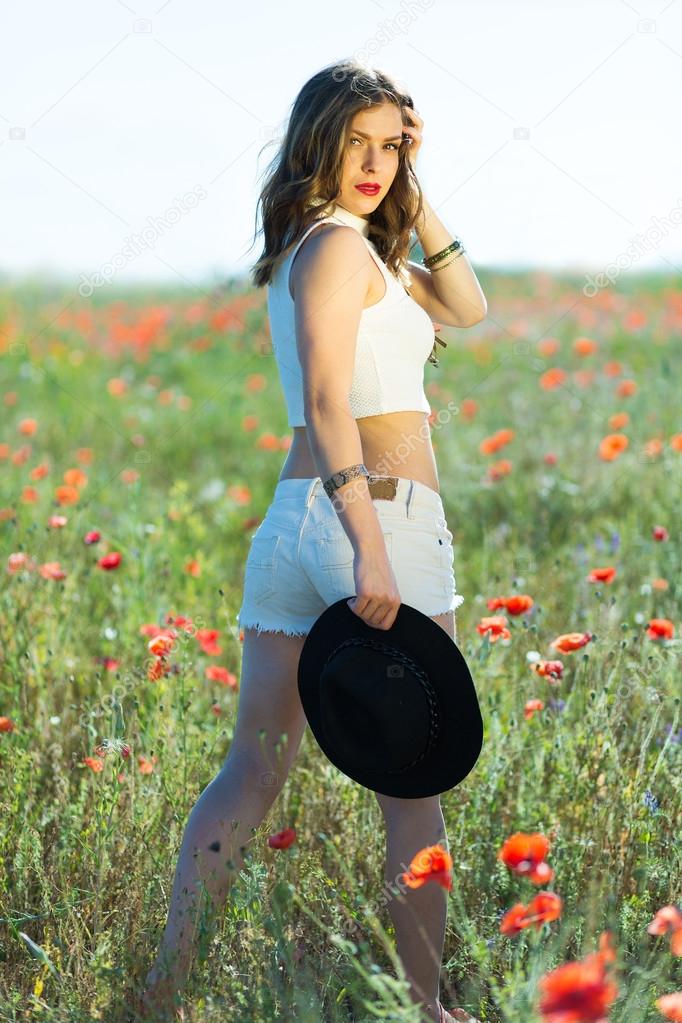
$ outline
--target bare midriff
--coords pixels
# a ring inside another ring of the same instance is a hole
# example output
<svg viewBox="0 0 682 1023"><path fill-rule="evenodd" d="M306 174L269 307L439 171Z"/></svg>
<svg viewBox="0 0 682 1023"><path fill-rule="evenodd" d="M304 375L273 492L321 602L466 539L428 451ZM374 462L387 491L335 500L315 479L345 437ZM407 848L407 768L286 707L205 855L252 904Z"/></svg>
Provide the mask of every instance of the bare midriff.
<svg viewBox="0 0 682 1023"><path fill-rule="evenodd" d="M370 473L377 475L402 477L416 480L439 493L439 485L427 414L419 411L408 411L383 414L356 419L361 442L364 464ZM313 478L319 475L309 447L306 427L293 427L293 440L279 478Z"/></svg>

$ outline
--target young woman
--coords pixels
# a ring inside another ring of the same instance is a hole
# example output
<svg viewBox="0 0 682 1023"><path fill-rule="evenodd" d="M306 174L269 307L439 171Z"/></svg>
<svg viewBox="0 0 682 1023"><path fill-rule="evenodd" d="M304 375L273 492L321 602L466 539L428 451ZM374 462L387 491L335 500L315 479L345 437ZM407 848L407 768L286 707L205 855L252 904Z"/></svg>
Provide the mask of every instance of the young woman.
<svg viewBox="0 0 682 1023"><path fill-rule="evenodd" d="M456 593L451 533L445 519L430 436L429 405L423 390L423 365L434 349L434 322L465 328L485 318L486 300L464 251L425 200L414 170L424 126L411 101L386 75L347 61L324 68L306 83L294 103L285 137L261 195L265 248L252 274L255 285L267 285L273 346L294 438L267 513L251 541L239 619L244 638L238 712L233 741L222 769L202 793L192 811L184 834L162 946L147 979L144 1006L169 1006L187 976L202 893L209 896L209 912L220 907L243 860L241 854L283 787L306 725L297 689L297 665L306 634L327 606L350 593L349 607L371 627L390 630L402 600L431 617L455 640L454 611L464 599ZM474 1019L461 1008L446 1013L438 998L447 909L441 888L428 885L409 893L409 907L392 898L389 905L399 955L410 980L412 998L435 1023ZM387 827L386 879L393 882L420 848L447 840L439 798L401 799L376 795ZM429 269L406 260L413 228L421 243Z"/></svg>

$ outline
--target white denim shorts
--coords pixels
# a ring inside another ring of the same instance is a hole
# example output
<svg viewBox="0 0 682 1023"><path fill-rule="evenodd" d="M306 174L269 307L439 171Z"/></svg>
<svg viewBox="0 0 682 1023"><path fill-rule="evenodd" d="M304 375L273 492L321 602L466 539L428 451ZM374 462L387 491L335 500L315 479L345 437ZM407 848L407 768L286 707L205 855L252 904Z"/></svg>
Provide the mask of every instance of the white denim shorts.
<svg viewBox="0 0 682 1023"><path fill-rule="evenodd" d="M252 537L244 572L242 605L238 615L239 629L254 628L260 631L280 631L290 635L307 635L316 620L328 606L344 597L355 596L353 548L319 476L314 478L290 478L279 481L265 516ZM447 525L440 494L418 481L400 477L394 499L373 498L401 601L432 617L456 609L465 599L455 591L453 536Z"/></svg>

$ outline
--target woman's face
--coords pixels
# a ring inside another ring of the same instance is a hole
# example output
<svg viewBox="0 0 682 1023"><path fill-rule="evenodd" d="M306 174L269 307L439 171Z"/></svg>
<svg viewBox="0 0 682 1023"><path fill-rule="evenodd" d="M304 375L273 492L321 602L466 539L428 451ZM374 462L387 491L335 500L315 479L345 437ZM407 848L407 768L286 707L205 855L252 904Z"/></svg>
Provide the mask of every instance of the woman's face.
<svg viewBox="0 0 682 1023"><path fill-rule="evenodd" d="M360 111L354 115L347 133L345 155L342 172L340 205L357 215L367 217L378 207L388 193L399 167L399 149L402 138L402 118L399 106L389 102ZM362 192L357 186L370 183L380 186L378 190Z"/></svg>

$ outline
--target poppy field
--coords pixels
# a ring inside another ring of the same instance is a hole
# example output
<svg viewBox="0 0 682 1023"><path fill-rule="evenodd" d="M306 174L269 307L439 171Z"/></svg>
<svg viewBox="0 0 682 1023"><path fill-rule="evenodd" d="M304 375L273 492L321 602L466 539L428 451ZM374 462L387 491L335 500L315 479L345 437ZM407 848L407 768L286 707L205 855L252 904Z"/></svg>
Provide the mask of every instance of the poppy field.
<svg viewBox="0 0 682 1023"><path fill-rule="evenodd" d="M437 331L448 344L424 370L430 429L463 604L457 611L457 642L472 672L485 727L482 754L468 778L441 797L449 843L424 848L390 886L383 876L385 836L375 796L332 767L307 731L286 786L254 836L215 933L201 935L184 1009L186 1021L418 1021L398 970L387 904L428 883L449 903L440 999L493 1023L652 1023L682 1020L682 722L680 718L680 508L682 493L682 281L672 276L632 275L590 295L577 275L480 272L489 316L473 329ZM0 1022L122 1023L158 948L182 833L189 811L230 750L239 692L242 640L237 623L249 539L266 512L291 440L268 329L264 294L235 281L208 289L109 285L85 300L69 289L27 282L0 288L0 531L3 563L0 602ZM401 476L398 450L391 471Z"/></svg>

